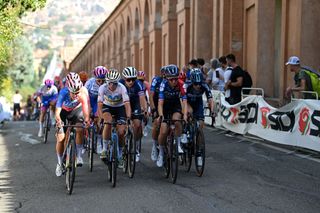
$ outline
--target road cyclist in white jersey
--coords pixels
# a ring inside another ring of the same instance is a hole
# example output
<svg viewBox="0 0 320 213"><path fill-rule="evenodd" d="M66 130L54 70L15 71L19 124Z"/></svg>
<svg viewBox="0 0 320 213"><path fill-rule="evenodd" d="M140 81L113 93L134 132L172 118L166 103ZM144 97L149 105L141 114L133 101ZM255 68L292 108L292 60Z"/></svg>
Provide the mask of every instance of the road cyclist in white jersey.
<svg viewBox="0 0 320 213"><path fill-rule="evenodd" d="M54 85L54 81L50 79L46 79L44 82L44 85L38 90L37 95L39 97L41 97L41 111L39 119L39 128L38 137L42 137L43 135L43 130L44 116L48 108L50 108L50 118L52 119L51 122L52 125L55 125L55 118L54 114L55 106L57 100L58 94L58 90L56 86Z"/></svg>
<svg viewBox="0 0 320 213"><path fill-rule="evenodd" d="M99 87L98 104L98 111L100 115L101 113L104 120L104 127L102 135L103 141L103 146L102 151L100 157L103 161L106 157L106 155L108 144L110 144L111 136L111 129L112 115L119 123L117 126L117 131L119 139L119 160L118 165L120 168L123 167L122 154L122 148L124 145L127 119L131 117L131 110L129 97L126 89L123 84L119 83L120 77L120 73L116 70L110 70L106 75L106 83L105 83Z"/></svg>

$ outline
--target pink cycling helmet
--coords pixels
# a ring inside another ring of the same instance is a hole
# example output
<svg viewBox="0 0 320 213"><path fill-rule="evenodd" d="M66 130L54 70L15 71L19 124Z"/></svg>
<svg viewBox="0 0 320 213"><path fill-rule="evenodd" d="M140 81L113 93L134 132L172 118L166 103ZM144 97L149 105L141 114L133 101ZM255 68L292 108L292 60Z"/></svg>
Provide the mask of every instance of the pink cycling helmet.
<svg viewBox="0 0 320 213"><path fill-rule="evenodd" d="M50 79L46 79L44 82L45 86L50 87L54 84L54 81Z"/></svg>
<svg viewBox="0 0 320 213"><path fill-rule="evenodd" d="M137 78L137 79L144 80L145 78L145 72L143 71L138 71Z"/></svg>
<svg viewBox="0 0 320 213"><path fill-rule="evenodd" d="M97 78L104 79L108 71L108 69L103 66L97 66L93 71L94 76Z"/></svg>
<svg viewBox="0 0 320 213"><path fill-rule="evenodd" d="M79 91L83 85L78 74L73 72L70 72L66 77L67 86L69 91L73 93L75 93Z"/></svg>

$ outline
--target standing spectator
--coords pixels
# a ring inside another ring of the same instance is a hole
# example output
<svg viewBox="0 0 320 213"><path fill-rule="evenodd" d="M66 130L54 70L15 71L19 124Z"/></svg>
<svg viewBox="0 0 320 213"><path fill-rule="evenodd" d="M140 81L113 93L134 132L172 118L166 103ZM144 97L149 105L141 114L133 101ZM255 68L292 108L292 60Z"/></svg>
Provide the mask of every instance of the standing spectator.
<svg viewBox="0 0 320 213"><path fill-rule="evenodd" d="M20 118L20 110L21 110L20 106L22 98L22 97L19 92L19 90L16 90L16 92L13 96L13 101L14 107L13 105L14 113L14 120L19 120Z"/></svg>
<svg viewBox="0 0 320 213"><path fill-rule="evenodd" d="M31 96L32 95L28 95L27 104L26 106L27 110L27 115L26 119L29 120L31 119L32 112L33 102Z"/></svg>
<svg viewBox="0 0 320 213"><path fill-rule="evenodd" d="M198 67L198 63L196 59L192 59L189 63L189 68L190 70L194 68L197 68Z"/></svg>
<svg viewBox="0 0 320 213"><path fill-rule="evenodd" d="M213 89L215 90L224 91L224 70L220 67L220 63L218 59L211 59L210 61L211 67L208 73L207 78L206 80L208 85Z"/></svg>
<svg viewBox="0 0 320 213"><path fill-rule="evenodd" d="M205 66L205 60L203 58L199 58L197 59L198 69L199 67L202 73L204 78L203 77L204 81L207 77L208 68Z"/></svg>
<svg viewBox="0 0 320 213"><path fill-rule="evenodd" d="M287 98L290 98L292 94L292 92L311 91L313 91L313 89L310 76L302 69L301 68L300 63L300 59L296 56L291 56L286 64L288 66L289 66L290 71L295 73L294 80L296 85L288 87L286 90L286 94ZM305 94L304 97L306 99L314 99L313 95L311 94Z"/></svg>
<svg viewBox="0 0 320 213"><path fill-rule="evenodd" d="M240 66L236 63L236 59L234 55L232 54L230 54L226 56L226 58L228 66L232 67L232 72L230 78L230 80L228 80L225 86L226 89L230 89L230 94L229 103L233 105L234 104L239 103L241 100L241 93L243 81L244 72Z"/></svg>

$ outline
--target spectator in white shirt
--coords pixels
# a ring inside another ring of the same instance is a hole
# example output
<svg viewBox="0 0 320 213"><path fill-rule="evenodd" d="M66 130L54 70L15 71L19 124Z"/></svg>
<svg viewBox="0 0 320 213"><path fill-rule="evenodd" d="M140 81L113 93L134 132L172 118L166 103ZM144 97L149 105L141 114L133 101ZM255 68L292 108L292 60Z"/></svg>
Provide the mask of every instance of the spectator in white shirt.
<svg viewBox="0 0 320 213"><path fill-rule="evenodd" d="M13 95L13 101L14 107L13 105L14 113L14 120L19 120L20 116L20 108L21 110L20 106L22 98L22 96L20 95L18 90L16 90L16 94Z"/></svg>

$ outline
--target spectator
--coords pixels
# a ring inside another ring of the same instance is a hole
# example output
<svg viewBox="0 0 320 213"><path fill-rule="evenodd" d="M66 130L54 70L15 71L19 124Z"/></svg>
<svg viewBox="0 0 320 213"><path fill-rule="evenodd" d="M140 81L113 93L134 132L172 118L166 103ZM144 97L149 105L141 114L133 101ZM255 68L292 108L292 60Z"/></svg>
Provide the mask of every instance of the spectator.
<svg viewBox="0 0 320 213"><path fill-rule="evenodd" d="M29 120L31 119L33 105L33 101L32 100L31 95L28 95L27 102L27 107L26 105L27 111L27 115L26 119Z"/></svg>
<svg viewBox="0 0 320 213"><path fill-rule="evenodd" d="M19 120L20 118L20 110L21 110L20 106L22 98L22 97L19 92L19 90L16 90L16 92L13 96L13 101L14 107L13 105L14 113L14 120Z"/></svg>
<svg viewBox="0 0 320 213"><path fill-rule="evenodd" d="M210 60L211 68L208 73L207 78L207 82L212 89L222 91L224 91L224 70L220 67L220 63L218 59L212 59Z"/></svg>
<svg viewBox="0 0 320 213"><path fill-rule="evenodd" d="M244 72L242 68L236 63L236 59L234 55L232 54L230 54L226 56L226 58L227 64L232 68L232 72L230 78L230 80L228 80L225 86L225 89L230 89L230 92L229 103L233 105L234 104L239 103L241 100L241 93L243 81Z"/></svg>
<svg viewBox="0 0 320 213"><path fill-rule="evenodd" d="M207 77L208 68L205 66L205 60L203 58L199 58L197 59L198 69L199 67L202 73L203 73L203 74L204 79L203 77L204 81Z"/></svg>
<svg viewBox="0 0 320 213"><path fill-rule="evenodd" d="M310 77L302 68L301 70L300 62L299 58L296 56L291 56L286 64L289 67L290 71L295 73L294 77L295 85L293 86L288 87L286 90L286 97L289 98L291 97L292 93L292 92L297 91L295 92L308 91L313 91L313 89ZM304 98L307 99L314 99L313 95L311 94L304 94Z"/></svg>
<svg viewBox="0 0 320 213"><path fill-rule="evenodd" d="M189 68L190 70L194 68L197 68L198 67L198 63L196 59L192 59L189 63Z"/></svg>

